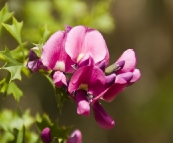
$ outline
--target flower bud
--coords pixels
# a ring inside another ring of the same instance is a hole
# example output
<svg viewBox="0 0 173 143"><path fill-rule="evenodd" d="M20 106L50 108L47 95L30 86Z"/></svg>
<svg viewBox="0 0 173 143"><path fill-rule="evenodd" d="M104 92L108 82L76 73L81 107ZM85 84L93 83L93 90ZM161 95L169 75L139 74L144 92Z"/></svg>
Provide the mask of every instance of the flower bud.
<svg viewBox="0 0 173 143"><path fill-rule="evenodd" d="M103 61L98 64L98 67L104 72L106 67L106 63L104 59Z"/></svg>
<svg viewBox="0 0 173 143"><path fill-rule="evenodd" d="M43 143L51 143L51 138L50 129L48 127L44 129L43 130L41 134L41 139Z"/></svg>
<svg viewBox="0 0 173 143"><path fill-rule="evenodd" d="M133 76L133 73L131 72L127 72L125 73L119 74L118 76L124 79L125 80L127 81L125 82L130 82Z"/></svg>

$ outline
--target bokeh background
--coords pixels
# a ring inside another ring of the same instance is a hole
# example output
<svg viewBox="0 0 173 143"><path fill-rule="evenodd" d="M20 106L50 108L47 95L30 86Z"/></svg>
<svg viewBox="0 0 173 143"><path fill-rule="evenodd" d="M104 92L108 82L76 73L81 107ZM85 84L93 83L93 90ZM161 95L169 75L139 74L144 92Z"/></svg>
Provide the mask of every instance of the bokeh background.
<svg viewBox="0 0 173 143"><path fill-rule="evenodd" d="M78 116L76 113L76 105L71 102L65 102L60 115L56 104L53 89L46 78L37 73L32 75L29 79L23 76L23 82L17 81L18 86L24 91L24 95L21 99L18 105L12 96L4 98L2 94L0 96L0 109L8 108L9 109L14 109L18 106L23 110L30 109L33 116L38 112L42 115L45 111L50 117L54 121L58 119L58 124L62 126L69 126L74 125L73 129L78 128L83 132L83 143L169 143L173 142L173 68L172 64L173 58L173 0L84 0L0 0L0 9L8 2L10 11L14 11L15 17L20 21L24 21L24 25L22 33L24 41L29 41L27 47L32 49L34 43L38 43L40 39L38 32L38 28L46 24L48 28L52 33L60 29L64 29L65 24L73 26L81 24L98 29L103 34L110 52L110 63L113 63L126 49L131 48L135 50L137 57L137 68L141 69L142 77L135 85L129 87L116 98L113 102L109 103L101 102L105 109L115 120L116 124L114 128L110 130L104 130L97 125L92 114L88 117ZM5 45L12 49L18 45L10 34L3 29L0 41L1 50L3 50ZM0 78L3 79L3 72L1 72Z"/></svg>

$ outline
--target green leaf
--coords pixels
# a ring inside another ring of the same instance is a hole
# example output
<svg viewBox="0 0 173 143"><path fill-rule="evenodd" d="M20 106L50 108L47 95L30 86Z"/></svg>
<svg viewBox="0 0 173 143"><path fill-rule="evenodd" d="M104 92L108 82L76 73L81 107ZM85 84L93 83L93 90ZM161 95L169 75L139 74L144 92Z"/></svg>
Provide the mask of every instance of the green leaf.
<svg viewBox="0 0 173 143"><path fill-rule="evenodd" d="M13 13L11 11L11 14L8 10L8 8L7 4L1 9L0 13L0 30L1 32L2 25L1 25L4 21L5 22L12 17Z"/></svg>
<svg viewBox="0 0 173 143"><path fill-rule="evenodd" d="M1 92L5 95L3 96L7 96L11 94L12 94L16 101L19 102L21 96L23 96L23 93L19 88L14 82L10 82L9 84L9 76L10 78L9 74L7 77L0 81L0 92Z"/></svg>
<svg viewBox="0 0 173 143"><path fill-rule="evenodd" d="M11 77L10 82L15 79L17 79L21 80L21 71L23 67L23 65L15 65L11 66L13 65L9 66L7 64L7 66L2 68L2 69L6 69L7 70L11 73Z"/></svg>
<svg viewBox="0 0 173 143"><path fill-rule="evenodd" d="M50 31L48 30L46 24L44 27L39 29L39 32L42 39L41 44L44 44L48 38L50 34Z"/></svg>
<svg viewBox="0 0 173 143"><path fill-rule="evenodd" d="M23 124L22 130L20 130L18 134L16 143L24 143L25 141L25 126Z"/></svg>
<svg viewBox="0 0 173 143"><path fill-rule="evenodd" d="M40 117L38 114L37 119L37 125L41 131L46 127L47 127L51 128L49 127L53 126L53 124L49 118L48 115L44 114L43 117Z"/></svg>
<svg viewBox="0 0 173 143"><path fill-rule="evenodd" d="M12 94L17 102L19 102L21 96L23 96L23 93L14 82L10 82L12 83L9 83L7 91L7 95L8 95Z"/></svg>
<svg viewBox="0 0 173 143"><path fill-rule="evenodd" d="M23 142L32 143L38 143L38 142L40 135L38 135L34 133L30 130L29 130L31 126L34 122L34 118L32 117L31 116L29 111L28 110L24 112L19 111L15 111L9 110L4 109L4 110L0 112L0 142L5 143L25 143Z"/></svg>
<svg viewBox="0 0 173 143"><path fill-rule="evenodd" d="M25 126L23 125L22 129L19 130L19 129L14 128L13 131L14 139L8 143L24 143L25 141Z"/></svg>
<svg viewBox="0 0 173 143"><path fill-rule="evenodd" d="M29 50L27 48L23 48L26 47L27 43L25 42L26 43L22 43L22 46L20 45L16 48L15 49L10 51L11 55L13 55L13 58L18 61L23 61L23 54L24 52L24 57L28 56Z"/></svg>
<svg viewBox="0 0 173 143"><path fill-rule="evenodd" d="M0 81L0 92L4 93L6 97L6 93L8 88L10 78L9 74L7 77Z"/></svg>
<svg viewBox="0 0 173 143"><path fill-rule="evenodd" d="M22 68L22 74L23 72L26 77L30 77L31 75L31 73L29 69L27 68Z"/></svg>
<svg viewBox="0 0 173 143"><path fill-rule="evenodd" d="M23 22L18 22L13 16L13 24L11 25L3 23L2 25L8 30L6 31L10 31L9 32L17 41L21 46L22 44L21 35L21 31L23 24Z"/></svg>
<svg viewBox="0 0 173 143"><path fill-rule="evenodd" d="M5 51L0 51L0 54L5 58L6 62L4 66L1 68L4 69L8 70L11 74L10 82L15 79L17 79L21 80L21 71L23 67L24 67L22 63L20 63L14 59L10 53L9 49L7 48L5 48Z"/></svg>

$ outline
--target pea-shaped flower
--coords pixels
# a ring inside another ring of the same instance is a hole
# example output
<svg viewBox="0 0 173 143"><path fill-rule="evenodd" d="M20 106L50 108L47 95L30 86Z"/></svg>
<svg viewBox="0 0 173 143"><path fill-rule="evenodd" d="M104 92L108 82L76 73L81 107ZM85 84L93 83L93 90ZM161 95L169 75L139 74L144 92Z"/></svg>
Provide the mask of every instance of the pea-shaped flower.
<svg viewBox="0 0 173 143"><path fill-rule="evenodd" d="M107 68L106 72L109 73L114 73L116 74L116 78L114 84L108 88L106 92L104 93L103 98L105 100L109 102L111 102L118 94L118 93L122 92L125 88L126 87L134 83L141 78L141 74L139 70L140 69L136 69L136 57L135 53L133 49L127 49L114 64Z"/></svg>

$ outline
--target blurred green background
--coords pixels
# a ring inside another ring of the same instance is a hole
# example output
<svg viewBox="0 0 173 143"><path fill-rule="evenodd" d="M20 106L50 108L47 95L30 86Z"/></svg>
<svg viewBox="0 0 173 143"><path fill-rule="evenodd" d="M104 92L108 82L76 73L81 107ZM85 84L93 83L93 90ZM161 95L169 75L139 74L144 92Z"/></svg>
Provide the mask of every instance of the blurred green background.
<svg viewBox="0 0 173 143"><path fill-rule="evenodd" d="M113 102L109 103L102 102L105 109L115 120L116 124L112 130L104 130L97 125L92 114L89 118L77 115L76 112L76 105L71 102L65 102L61 115L56 105L53 90L47 79L38 73L34 74L29 79L23 76L23 82L17 81L18 86L24 91L24 95L20 100L19 105L22 110L30 109L33 116L38 112L42 114L46 112L52 120L58 119L60 125L75 125L74 128L78 128L82 131L83 137L83 143L173 143L173 65L172 67L173 55L173 1L169 0L87 0L9 0L0 0L0 9L8 2L9 9L14 12L15 17L20 21L24 21L24 25L22 33L24 41L28 41L28 45L29 50L33 46L31 42L38 43L40 39L38 28L46 24L48 28L52 33L60 29L64 29L65 24L73 26L82 24L97 29L103 34L110 52L110 63L115 62L118 57L128 48L133 48L136 53L138 62L136 67L141 70L142 76L138 82L121 93ZM16 48L17 43L7 31L2 29L2 35L0 41L0 50L4 50L5 45L12 49ZM14 109L18 106L13 97L9 96L4 99L1 93L0 100L0 110L5 108ZM0 70L0 78L3 79L4 73Z"/></svg>

